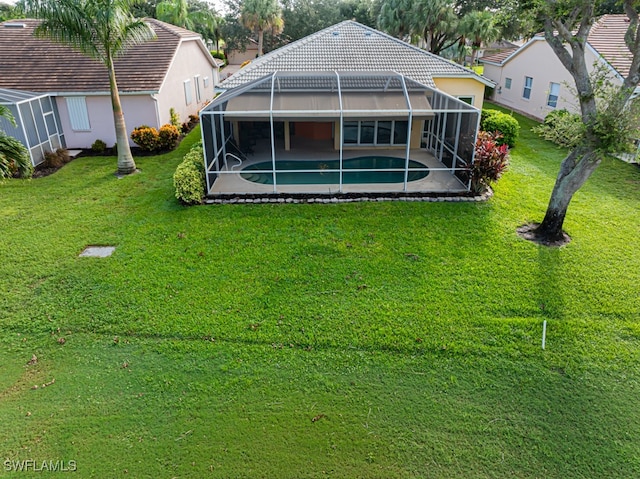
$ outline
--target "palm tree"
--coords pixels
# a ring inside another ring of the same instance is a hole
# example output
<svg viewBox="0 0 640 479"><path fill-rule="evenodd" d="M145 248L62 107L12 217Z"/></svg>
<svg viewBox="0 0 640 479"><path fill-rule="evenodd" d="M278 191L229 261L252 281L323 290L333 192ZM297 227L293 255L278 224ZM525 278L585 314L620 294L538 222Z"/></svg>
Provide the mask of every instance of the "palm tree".
<svg viewBox="0 0 640 479"><path fill-rule="evenodd" d="M456 10L455 6L451 0L415 0L412 11L413 23L412 28L415 33L421 34L425 42L427 50L438 55L443 51L456 44L460 40L459 27L459 19L455 12Z"/></svg>
<svg viewBox="0 0 640 479"><path fill-rule="evenodd" d="M384 31L404 41L406 35L412 33L412 18L413 0L391 0L383 3L377 20L377 26Z"/></svg>
<svg viewBox="0 0 640 479"><path fill-rule="evenodd" d="M133 17L129 10L135 0L26 0L25 4L29 13L43 20L35 30L35 34L72 47L84 54L104 64L108 72L118 154L118 174L124 175L132 173L137 169L131 152L115 74L114 61L130 47L155 38L155 33L148 24Z"/></svg>
<svg viewBox="0 0 640 479"><path fill-rule="evenodd" d="M195 31L203 36L203 38L215 41L217 50L221 38L220 27L224 21L221 17L217 16L216 12L212 9L204 2L181 0L166 0L157 4L156 9L156 18L162 21L184 28Z"/></svg>
<svg viewBox="0 0 640 479"><path fill-rule="evenodd" d="M273 34L281 33L284 26L281 9L278 4L277 0L244 0L240 8L240 17L243 25L258 34L258 56L263 55L263 43L264 31L270 29Z"/></svg>
<svg viewBox="0 0 640 479"><path fill-rule="evenodd" d="M470 62L473 67L478 50L481 48L483 42L490 42L496 40L500 37L500 31L496 25L494 13L487 11L471 11L462 18L460 26L461 32L466 39L470 40L472 49L471 62Z"/></svg>
<svg viewBox="0 0 640 479"><path fill-rule="evenodd" d="M8 135L0 128L0 179L9 177L16 173L21 177L28 177L31 175L32 167L28 152L25 146L16 139ZM14 127L16 126L15 119L7 107L0 105L0 117L4 118L11 123Z"/></svg>
<svg viewBox="0 0 640 479"><path fill-rule="evenodd" d="M193 29L193 21L189 14L188 4L186 0L166 0L168 1L163 1L157 4L156 9L156 18L162 21L178 26L189 29Z"/></svg>

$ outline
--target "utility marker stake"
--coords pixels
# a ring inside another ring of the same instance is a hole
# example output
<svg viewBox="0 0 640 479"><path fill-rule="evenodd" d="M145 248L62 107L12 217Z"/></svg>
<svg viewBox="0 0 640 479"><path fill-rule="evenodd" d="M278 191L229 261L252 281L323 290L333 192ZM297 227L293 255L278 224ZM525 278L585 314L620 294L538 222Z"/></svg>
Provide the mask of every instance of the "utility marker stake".
<svg viewBox="0 0 640 479"><path fill-rule="evenodd" d="M546 341L546 334L547 322L545 319L543 322L542 341L542 347L543 351L545 349Z"/></svg>

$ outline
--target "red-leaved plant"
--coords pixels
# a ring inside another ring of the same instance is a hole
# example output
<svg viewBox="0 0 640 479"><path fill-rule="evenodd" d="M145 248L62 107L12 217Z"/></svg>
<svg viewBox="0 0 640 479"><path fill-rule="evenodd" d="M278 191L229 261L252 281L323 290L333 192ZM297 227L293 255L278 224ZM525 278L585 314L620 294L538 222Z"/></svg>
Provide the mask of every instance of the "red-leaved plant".
<svg viewBox="0 0 640 479"><path fill-rule="evenodd" d="M471 190L477 193L485 191L489 187L491 183L497 181L507 169L509 162L509 149L506 144L502 145L498 144L502 136L499 132L492 133L481 130L478 134L475 149L475 157L474 162L471 168Z"/></svg>

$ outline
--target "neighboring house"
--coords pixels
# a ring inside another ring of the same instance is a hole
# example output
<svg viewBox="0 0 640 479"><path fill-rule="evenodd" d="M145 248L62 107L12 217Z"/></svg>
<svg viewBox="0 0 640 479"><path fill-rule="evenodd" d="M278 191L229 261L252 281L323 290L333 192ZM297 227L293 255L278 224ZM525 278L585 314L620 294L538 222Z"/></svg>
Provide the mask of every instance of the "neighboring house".
<svg viewBox="0 0 640 479"><path fill-rule="evenodd" d="M459 65L356 22L345 21L285 46L255 60L222 82L216 89L222 93L201 112L209 194L252 191L292 192L309 191L320 192L370 191L384 187L384 191L451 191L468 189L467 169L473 158L474 145L485 86L494 86L492 82ZM351 170L377 171L382 163L371 159L373 154L396 158L387 162L400 176L400 180L356 178ZM409 170L416 168L426 174L414 180ZM321 173L299 171L317 167L323 168ZM259 161L243 156L241 152L265 160ZM242 168L252 168L252 173L239 173ZM275 171L281 169L288 170L286 176ZM311 157L318 161L312 166Z"/></svg>
<svg viewBox="0 0 640 479"><path fill-rule="evenodd" d="M245 46L244 51L240 48L233 49L226 52L228 63L230 65L240 65L247 61L252 61L256 59L258 55L258 42L250 38L249 38Z"/></svg>
<svg viewBox="0 0 640 479"><path fill-rule="evenodd" d="M496 103L542 120L551 111L558 109L566 109L573 112L579 112L579 105L575 96L575 84L573 78L557 57L542 35L538 35L520 47L500 52L480 59L484 66L484 75L496 83L492 98ZM602 65L609 71L611 80L617 84L622 84L623 78L628 74L631 63L631 55L624 41L624 35L630 24L626 15L603 15L592 27L585 52L586 61L593 71L593 65Z"/></svg>
<svg viewBox="0 0 640 479"><path fill-rule="evenodd" d="M105 66L66 46L32 35L39 20L26 19L0 23L0 88L47 94L54 100L52 107L62 133L62 144L68 148L90 148L95 140L100 139L110 146L116 142L107 71ZM199 34L153 19L147 19L158 38L131 48L115 62L118 85L127 127L131 130L142 124L158 128L170 121L170 108L174 108L184 122L192 114L196 114L214 95L214 87L218 82L219 61L211 57ZM34 164L40 163L41 158L33 157ZM35 146L29 141L28 147L31 151Z"/></svg>

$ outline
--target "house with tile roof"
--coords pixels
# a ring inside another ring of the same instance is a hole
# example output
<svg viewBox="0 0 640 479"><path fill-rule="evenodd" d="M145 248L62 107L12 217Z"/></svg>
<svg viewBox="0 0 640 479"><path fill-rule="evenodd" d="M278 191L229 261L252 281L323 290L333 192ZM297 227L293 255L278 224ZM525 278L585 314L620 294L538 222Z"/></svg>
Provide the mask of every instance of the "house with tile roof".
<svg viewBox="0 0 640 479"><path fill-rule="evenodd" d="M519 48L514 48L479 59L484 65L484 75L496 83L491 99L496 103L542 120L550 112L557 109L566 109L573 112L579 112L579 104L575 96L575 84L573 78L562 64L546 41L543 35L537 35ZM622 84L624 77L628 74L632 57L624 41L624 35L630 25L626 14L607 14L598 19L593 26L589 35L585 55L587 65L601 65L608 71L610 79L615 83Z"/></svg>
<svg viewBox="0 0 640 479"><path fill-rule="evenodd" d="M348 20L319 31L256 59L220 84L219 88L225 90L234 88L277 71L311 72L316 71L394 71L424 85L441 90L455 97L459 97L481 109L485 87L493 87L493 82L460 65L357 22Z"/></svg>
<svg viewBox="0 0 640 479"><path fill-rule="evenodd" d="M110 146L116 142L106 66L71 48L33 35L39 20L21 19L0 23L0 89L24 91L49 95L53 100L53 116L59 124L61 142L68 148L89 148L98 138ZM212 57L198 34L154 19L146 19L156 34L156 39L131 48L115 62L115 66L124 114L127 126L131 129L144 124L158 128L170 121L170 108L174 108L183 120L194 114L214 97L214 87L218 82L220 62ZM38 112L24 110L23 123L34 123L40 120Z"/></svg>
<svg viewBox="0 0 640 479"><path fill-rule="evenodd" d="M494 84L466 68L354 21L345 21L320 31L258 58L223 81L217 88L221 94L201 112L208 194L271 193L319 193L323 194L383 191L389 192L466 191L470 188L468 170L473 160L474 146L485 87Z"/></svg>

